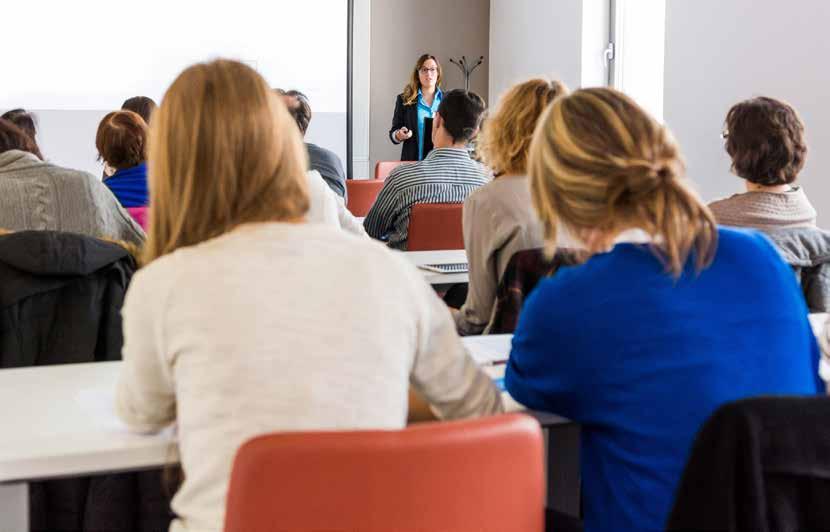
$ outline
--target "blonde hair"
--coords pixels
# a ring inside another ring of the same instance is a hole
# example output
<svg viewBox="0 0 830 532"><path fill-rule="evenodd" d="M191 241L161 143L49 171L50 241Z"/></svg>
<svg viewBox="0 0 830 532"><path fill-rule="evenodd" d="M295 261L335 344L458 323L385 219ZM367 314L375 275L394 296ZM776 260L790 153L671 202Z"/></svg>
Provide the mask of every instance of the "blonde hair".
<svg viewBox="0 0 830 532"><path fill-rule="evenodd" d="M410 79L404 89L402 97L404 105L412 105L417 99L418 95L418 91L421 87L420 81L419 72L425 62L431 59L436 63L437 70L436 87L439 88L442 80L442 68L437 58L430 54L424 54L419 57L411 74Z"/></svg>
<svg viewBox="0 0 830 532"><path fill-rule="evenodd" d="M610 233L630 228L641 228L653 237L652 249L670 273L676 278L680 276L690 253L694 250L698 272L712 263L717 245L717 227L713 216L684 180L685 168L676 144L667 129L654 120L626 95L612 89L593 88L580 90L554 101L539 122L531 147L529 165L533 203L543 222L548 251L555 249L559 223L576 232L596 229Z"/></svg>
<svg viewBox="0 0 830 532"><path fill-rule="evenodd" d="M223 234L244 223L299 219L309 210L306 170L306 157L299 131L281 99L274 94L261 76L244 64L226 59L191 66L181 73L169 88L152 120L148 156L148 178L151 194L148 238L145 248L145 258L147 262L185 246L193 245Z"/></svg>
<svg viewBox="0 0 830 532"><path fill-rule="evenodd" d="M567 93L567 88L561 81L547 81L543 79L532 79L510 88L502 98L495 113L484 124L477 148L483 162L493 169L495 175L514 174L525 174L527 170L527 162L529 149L534 132L539 119L550 102Z"/></svg>

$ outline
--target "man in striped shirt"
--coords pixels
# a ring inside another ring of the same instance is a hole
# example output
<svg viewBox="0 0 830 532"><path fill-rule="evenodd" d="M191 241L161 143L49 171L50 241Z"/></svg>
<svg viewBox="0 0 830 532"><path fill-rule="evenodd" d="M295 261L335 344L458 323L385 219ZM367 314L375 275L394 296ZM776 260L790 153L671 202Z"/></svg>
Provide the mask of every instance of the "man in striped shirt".
<svg viewBox="0 0 830 532"><path fill-rule="evenodd" d="M422 161L397 167L389 176L364 222L365 229L371 237L387 241L391 248L407 250L408 229L411 209L416 203L463 203L470 193L490 180L490 171L479 163L471 159L466 145L478 132L485 105L481 97L474 93L462 90L453 90L446 93L435 115L432 132L433 149Z"/></svg>

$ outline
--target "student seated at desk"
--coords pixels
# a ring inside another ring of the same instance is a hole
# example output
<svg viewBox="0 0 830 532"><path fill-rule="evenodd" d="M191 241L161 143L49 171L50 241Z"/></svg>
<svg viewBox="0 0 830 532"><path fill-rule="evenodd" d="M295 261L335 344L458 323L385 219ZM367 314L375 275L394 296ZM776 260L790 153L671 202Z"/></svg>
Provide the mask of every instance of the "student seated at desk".
<svg viewBox="0 0 830 532"><path fill-rule="evenodd" d="M180 455L185 480L173 500L173 530L220 530L223 526L226 491L235 451L247 439L268 432L325 429L400 429L406 424L409 385L426 398L440 418L460 418L499 412L502 408L499 391L463 349L448 310L405 258L368 239L356 237L332 227L303 221L309 205L302 140L282 101L253 69L237 62L220 60L187 68L171 85L153 119L149 157L152 212L146 252L149 264L135 275L124 306L124 367L117 390L116 409L123 421L139 431L156 431L173 422L177 423Z"/></svg>
<svg viewBox="0 0 830 532"><path fill-rule="evenodd" d="M93 237L120 240L139 245L144 242L144 232L121 206L113 195L100 180L88 173L60 167L44 161L36 144L25 132L7 120L0 119L0 227L13 231L32 230L51 230L78 233Z"/></svg>
<svg viewBox="0 0 830 532"><path fill-rule="evenodd" d="M391 248L406 250L407 246L410 215L413 206L418 203L462 203L475 190L489 181L490 171L471 158L467 148L468 142L476 136L485 108L484 100L474 93L462 90L452 90L445 94L435 116L432 133L434 149L420 162L399 166L391 172L364 222L365 231L373 238L385 240Z"/></svg>
<svg viewBox="0 0 830 532"><path fill-rule="evenodd" d="M96 136L96 147L100 158L105 164L105 172L108 176L103 183L110 189L123 207L128 208L148 206L146 151L148 132L148 125L141 116L131 111L114 111L106 115L99 124Z"/></svg>
<svg viewBox="0 0 830 532"><path fill-rule="evenodd" d="M560 269L555 277L541 280L526 302L516 331L504 382L510 395L528 407L562 415L582 424L582 470L586 531L635 531L663 529L690 446L700 426L717 407L732 400L767 394L816 394L818 350L799 289L791 271L765 237L753 232L717 228L714 218L686 183L680 153L669 132L626 96L609 88L578 90L555 101L543 117L532 144L529 164L533 202L541 217L548 246L553 249L560 224L582 240L593 256L583 265Z"/></svg>
<svg viewBox="0 0 830 532"><path fill-rule="evenodd" d="M743 180L746 191L714 202L709 205L718 222L727 226L754 228L765 231L800 279L810 312L830 312L830 232L820 230L816 224L817 213L801 186L797 184L798 176L806 161L807 149L804 125L795 109L784 102L769 97L758 97L735 104L726 115L724 134L725 148L732 160L732 171Z"/></svg>
<svg viewBox="0 0 830 532"><path fill-rule="evenodd" d="M477 147L485 163L494 170L494 180L473 192L464 203L463 216L464 241L469 264L470 281L466 301L458 312L453 312L458 330L462 334L480 334L489 323L495 302L498 284L513 254L522 250L542 247L543 243L541 225L531 203L529 181L526 175L527 153L536 124L542 112L551 101L568 91L561 82L533 79L512 87L503 97L496 113L486 122Z"/></svg>

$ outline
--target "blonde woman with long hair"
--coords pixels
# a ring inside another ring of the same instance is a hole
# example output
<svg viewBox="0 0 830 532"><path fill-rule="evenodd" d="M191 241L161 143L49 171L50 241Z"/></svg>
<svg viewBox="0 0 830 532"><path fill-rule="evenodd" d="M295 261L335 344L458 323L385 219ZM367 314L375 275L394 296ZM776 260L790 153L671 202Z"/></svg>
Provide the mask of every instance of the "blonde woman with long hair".
<svg viewBox="0 0 830 532"><path fill-rule="evenodd" d="M531 203L529 180L527 176L527 159L532 136L539 118L550 102L568 91L562 82L532 79L512 87L503 97L495 113L484 125L478 146L482 161L492 169L495 177L493 181L473 192L464 202L463 221L464 240L469 264L470 279L466 301L460 310L454 314L459 332L463 334L479 334L484 330L490 320L496 297L496 289L509 261L515 252L543 246L541 225Z"/></svg>
<svg viewBox="0 0 830 532"><path fill-rule="evenodd" d="M592 255L583 265L559 270L556 276L540 282L525 304L514 338L505 381L509 394L528 407L563 414L581 425L585 531L662 530L693 438L704 420L722 403L763 394L814 394L817 389L818 350L807 317L807 310L792 272L765 238L756 233L717 228L713 218L686 181L680 153L669 132L629 98L610 88L583 89L555 101L540 121L532 143L529 164L533 201L542 221L549 250L554 250L560 225L582 241Z"/></svg>
<svg viewBox="0 0 830 532"><path fill-rule="evenodd" d="M390 139L394 145L403 143L400 161L421 161L429 152L432 146L431 141L425 130L426 120L433 118L443 98L443 93L441 89L442 73L442 68L436 56L427 53L419 57L411 73L410 78L402 93L397 96L392 125L389 132Z"/></svg>
<svg viewBox="0 0 830 532"><path fill-rule="evenodd" d="M156 431L175 421L184 482L173 499L173 530L221 530L223 523L226 490L234 452L243 441L266 432L324 429L399 429L406 424L409 385L427 399L439 418L459 418L501 411L500 392L465 352L445 306L411 265L376 242L346 234L334 227L304 222L309 205L304 151L299 132L282 102L255 71L238 62L220 60L187 68L172 84L152 120L148 160L152 208L145 259L149 262L134 278L124 306L124 365L117 391L117 413L135 430Z"/></svg>

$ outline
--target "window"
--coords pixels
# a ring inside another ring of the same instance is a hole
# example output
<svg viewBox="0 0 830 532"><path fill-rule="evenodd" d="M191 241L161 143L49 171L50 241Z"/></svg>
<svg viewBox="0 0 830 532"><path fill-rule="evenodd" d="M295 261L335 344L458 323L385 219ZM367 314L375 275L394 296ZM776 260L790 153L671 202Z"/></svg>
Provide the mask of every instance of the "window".
<svg viewBox="0 0 830 532"><path fill-rule="evenodd" d="M613 21L611 28L612 85L630 96L659 121L663 121L663 106L666 0L612 0Z"/></svg>

